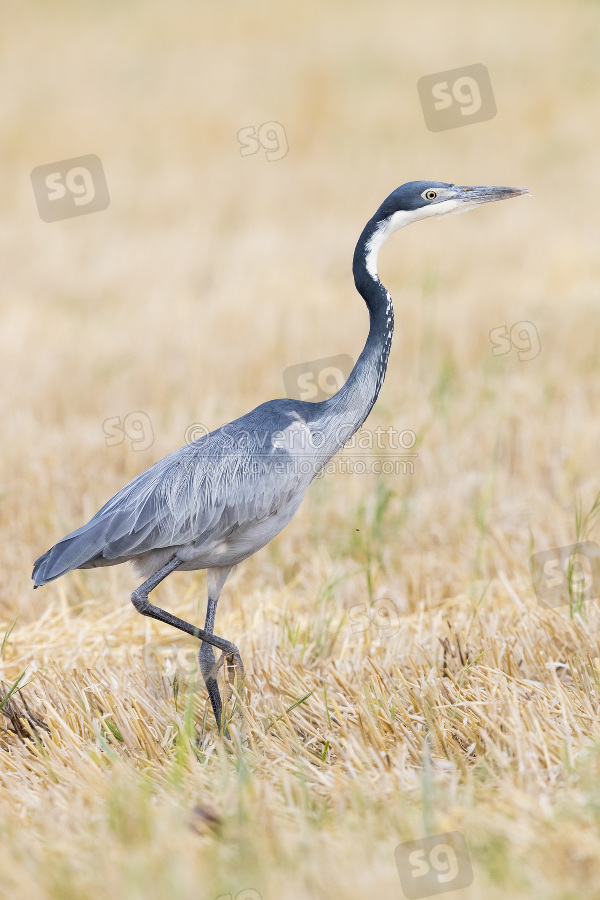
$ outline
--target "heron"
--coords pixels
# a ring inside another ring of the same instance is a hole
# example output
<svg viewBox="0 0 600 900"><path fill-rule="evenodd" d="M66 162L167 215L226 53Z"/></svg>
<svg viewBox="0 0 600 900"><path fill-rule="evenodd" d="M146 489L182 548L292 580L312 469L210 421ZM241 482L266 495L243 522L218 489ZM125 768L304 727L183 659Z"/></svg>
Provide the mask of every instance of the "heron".
<svg viewBox="0 0 600 900"><path fill-rule="evenodd" d="M431 181L412 181L398 187L388 196L363 228L353 255L354 285L368 307L370 325L366 344L348 378L336 394L318 403L283 398L263 403L250 412L180 448L148 468L116 493L86 524L66 536L36 560L33 570L34 587L42 586L70 571L132 562L136 577L144 579L130 596L136 611L199 639L198 661L218 728L224 731L223 708L217 678L223 664L230 684L245 672L237 645L214 633L217 605L224 585L233 568L269 543L292 520L312 480L365 422L380 392L386 372L394 328L392 297L378 277L377 264L379 250L392 233L418 220L466 211L481 205L529 193L526 189L489 186L470 187ZM149 595L165 578L175 571L207 570L207 606L204 629L193 625L150 602ZM213 647L222 652L217 663Z"/></svg>

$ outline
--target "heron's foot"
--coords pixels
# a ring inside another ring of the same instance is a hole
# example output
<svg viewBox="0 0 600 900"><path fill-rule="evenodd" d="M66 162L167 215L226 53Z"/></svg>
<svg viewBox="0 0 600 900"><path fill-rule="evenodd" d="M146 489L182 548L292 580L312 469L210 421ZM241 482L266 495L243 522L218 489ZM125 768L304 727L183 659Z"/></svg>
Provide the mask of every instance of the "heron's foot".
<svg viewBox="0 0 600 900"><path fill-rule="evenodd" d="M220 729L224 729L224 735L228 736L223 719L223 709L217 681L220 668L225 664L228 684L227 700L232 696L232 686L236 686L236 691L241 692L243 684L244 668L238 648L232 642L223 642L227 644L223 649L219 660L215 662L214 652L211 645L203 642L198 655L200 668L206 685L216 721Z"/></svg>
<svg viewBox="0 0 600 900"><path fill-rule="evenodd" d="M224 650L215 665L216 672L224 665L226 666L226 675L229 686L237 686L241 687L243 683L244 673L244 668L238 648L232 644L232 651L226 651ZM228 695L231 696L231 689Z"/></svg>

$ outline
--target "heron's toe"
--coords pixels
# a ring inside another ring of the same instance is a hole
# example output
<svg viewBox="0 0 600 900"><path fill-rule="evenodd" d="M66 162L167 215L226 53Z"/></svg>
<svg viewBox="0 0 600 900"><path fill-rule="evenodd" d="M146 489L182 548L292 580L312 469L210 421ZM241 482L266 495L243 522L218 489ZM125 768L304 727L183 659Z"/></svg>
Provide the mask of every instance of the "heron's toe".
<svg viewBox="0 0 600 900"><path fill-rule="evenodd" d="M239 691L243 682L244 674L244 668L238 648L233 643L231 646L222 652L221 656L216 665L216 669L224 665L229 686L236 686ZM231 696L231 689L228 694Z"/></svg>

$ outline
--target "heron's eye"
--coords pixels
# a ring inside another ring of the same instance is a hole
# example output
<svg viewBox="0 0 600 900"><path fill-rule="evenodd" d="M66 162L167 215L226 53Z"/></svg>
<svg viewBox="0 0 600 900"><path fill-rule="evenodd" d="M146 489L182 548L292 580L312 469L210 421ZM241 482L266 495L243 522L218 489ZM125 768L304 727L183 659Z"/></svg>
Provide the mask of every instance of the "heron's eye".
<svg viewBox="0 0 600 900"><path fill-rule="evenodd" d="M434 190L429 190L425 192L425 199L430 200L434 200L437 196L437 192Z"/></svg>

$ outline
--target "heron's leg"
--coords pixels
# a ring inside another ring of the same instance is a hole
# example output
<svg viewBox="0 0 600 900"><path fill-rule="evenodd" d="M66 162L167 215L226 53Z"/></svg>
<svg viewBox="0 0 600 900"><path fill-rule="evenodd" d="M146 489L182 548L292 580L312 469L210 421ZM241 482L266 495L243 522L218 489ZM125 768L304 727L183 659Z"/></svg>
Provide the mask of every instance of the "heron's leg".
<svg viewBox="0 0 600 900"><path fill-rule="evenodd" d="M148 599L149 593L173 571L182 563L175 555L169 562L132 592L131 599L133 604L137 611L143 615L148 616L170 625L190 635L216 647L222 651L222 661L226 658L232 658L243 674L243 667L239 651L235 644L213 634L196 627L150 603Z"/></svg>
<svg viewBox="0 0 600 900"><path fill-rule="evenodd" d="M216 666L213 648L207 641L203 641L198 654L200 668L204 679L217 723L222 727L222 705L216 678L218 669L225 659L224 653ZM204 628L205 633L213 635L217 603L224 584L231 571L231 567L207 568L207 591L208 597L206 618ZM234 659L234 670L236 668ZM228 656L227 661L232 657Z"/></svg>

